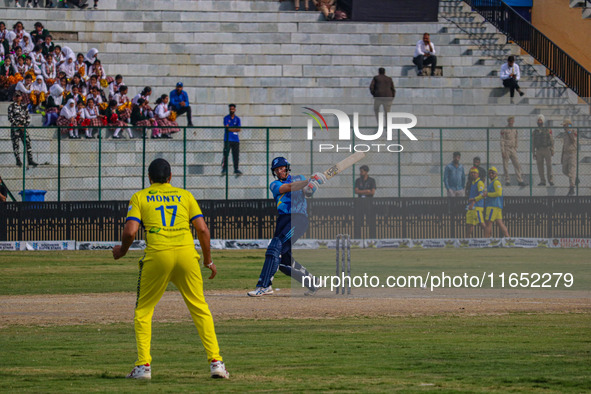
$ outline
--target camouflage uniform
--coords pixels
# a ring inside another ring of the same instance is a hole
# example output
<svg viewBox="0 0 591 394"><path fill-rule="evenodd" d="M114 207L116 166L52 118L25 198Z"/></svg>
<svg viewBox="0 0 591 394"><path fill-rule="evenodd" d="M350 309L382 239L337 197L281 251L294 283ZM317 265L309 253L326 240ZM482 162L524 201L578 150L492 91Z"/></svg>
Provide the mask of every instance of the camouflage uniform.
<svg viewBox="0 0 591 394"><path fill-rule="evenodd" d="M523 183L522 175L520 166L517 155L518 139L517 129L512 128L506 128L501 131L501 142L500 140L503 163L505 183L509 185L510 179L508 169L508 162L510 159L514 167L518 183Z"/></svg>
<svg viewBox="0 0 591 394"><path fill-rule="evenodd" d="M541 183L545 184L546 180L544 172L544 161L547 168L547 175L549 183L553 183L552 166L552 157L554 153L554 140L552 134L552 130L548 128L538 128L533 131L533 155L535 156Z"/></svg>
<svg viewBox="0 0 591 394"><path fill-rule="evenodd" d="M30 124L30 116L27 110L27 106L13 102L8 106L8 118L11 125L11 137L13 149L17 164L21 163L19 140L22 140L26 147L27 155L29 163L34 163L29 134L24 129Z"/></svg>

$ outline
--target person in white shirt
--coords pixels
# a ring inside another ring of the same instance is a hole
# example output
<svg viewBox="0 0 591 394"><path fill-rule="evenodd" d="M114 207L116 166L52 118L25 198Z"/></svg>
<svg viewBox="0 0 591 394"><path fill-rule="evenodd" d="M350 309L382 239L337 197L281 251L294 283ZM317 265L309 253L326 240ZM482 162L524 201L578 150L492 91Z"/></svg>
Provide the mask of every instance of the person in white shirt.
<svg viewBox="0 0 591 394"><path fill-rule="evenodd" d="M516 90L520 96L524 96L524 92L520 88L518 82L520 79L520 71L519 67L515 62L515 56L509 56L507 62L501 66L500 75L501 81L502 79L503 86L510 89L510 96L512 100Z"/></svg>
<svg viewBox="0 0 591 394"><path fill-rule="evenodd" d="M436 51L435 50L434 44L430 41L430 37L429 33L424 33L423 38L417 42L413 59L413 63L418 67L417 76L423 76L423 67L426 65L431 65L431 75L434 75L435 70L437 63L437 58L435 55Z"/></svg>

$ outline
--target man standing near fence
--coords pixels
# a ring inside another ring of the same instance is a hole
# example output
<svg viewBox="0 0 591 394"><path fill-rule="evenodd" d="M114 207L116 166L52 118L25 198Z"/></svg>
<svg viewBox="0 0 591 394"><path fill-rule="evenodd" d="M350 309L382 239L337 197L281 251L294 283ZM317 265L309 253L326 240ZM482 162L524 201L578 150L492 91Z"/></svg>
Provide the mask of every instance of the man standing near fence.
<svg viewBox="0 0 591 394"><path fill-rule="evenodd" d="M518 131L514 127L514 123L515 119L514 116L510 116L507 120L507 125L500 133L500 141L503 164L505 183L506 186L510 186L510 178L508 168L508 163L510 159L514 167L517 180L519 186L525 186L527 185L523 182L521 170L517 155L518 141Z"/></svg>
<svg viewBox="0 0 591 394"><path fill-rule="evenodd" d="M537 122L538 128L533 130L533 159L536 160L540 181L539 186L546 186L546 179L544 169L544 164L546 164L548 181L550 186L554 186L552 170L552 158L554 154L554 141L551 128L544 127L545 125L545 117L541 113L538 117Z"/></svg>
<svg viewBox="0 0 591 394"><path fill-rule="evenodd" d="M453 161L447 165L444 171L444 185L447 191L448 197L464 197L464 186L466 182L466 178L464 169L462 165L460 164L461 154L460 152L453 152Z"/></svg>
<svg viewBox="0 0 591 394"><path fill-rule="evenodd" d="M567 196L575 196L575 187L578 182L577 175L577 150L578 140L577 131L572 128L572 122L567 117L563 122L564 133L563 136L563 147L561 161L563 174L567 176L569 180L569 190Z"/></svg>
<svg viewBox="0 0 591 394"><path fill-rule="evenodd" d="M225 129L224 134L224 144L222 166L222 170L221 175L226 175L228 170L228 158L230 150L232 151L233 164L234 168L234 175L239 176L243 174L239 169L239 156L240 144L239 133L241 130L241 121L239 117L235 115L236 109L236 104L229 104L229 114L225 116L223 121Z"/></svg>

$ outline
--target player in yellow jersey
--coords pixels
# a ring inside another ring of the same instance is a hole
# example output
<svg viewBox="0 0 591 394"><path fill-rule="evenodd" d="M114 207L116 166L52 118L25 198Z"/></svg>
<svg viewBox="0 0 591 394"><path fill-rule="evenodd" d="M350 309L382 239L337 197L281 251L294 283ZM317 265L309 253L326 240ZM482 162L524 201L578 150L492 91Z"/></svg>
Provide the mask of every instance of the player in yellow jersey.
<svg viewBox="0 0 591 394"><path fill-rule="evenodd" d="M194 242L190 227L191 223L196 228L203 254L203 264L213 272L209 279L216 277L217 270L210 253L210 235L202 213L194 197L188 191L174 187L170 184L171 174L170 164L165 159L156 159L150 165L148 170L151 186L134 194L129 205L127 219L122 236L122 244L114 247L113 256L116 260L124 256L130 247L141 224L145 229L147 245L144 256L139 263L139 275L134 319L138 358L132 371L126 378L151 379L151 357L150 353L151 333L151 322L155 306L159 301L167 287L168 283L172 281L181 293L188 308L207 354L212 378L230 378L220 355L212 316L203 294L203 285L199 263L200 256L195 249Z"/></svg>

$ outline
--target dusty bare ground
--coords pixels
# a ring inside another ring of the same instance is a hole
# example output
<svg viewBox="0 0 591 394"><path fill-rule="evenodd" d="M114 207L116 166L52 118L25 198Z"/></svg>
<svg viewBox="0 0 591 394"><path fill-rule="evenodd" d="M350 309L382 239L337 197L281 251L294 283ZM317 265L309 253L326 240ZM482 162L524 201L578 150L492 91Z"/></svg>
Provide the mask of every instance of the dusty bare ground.
<svg viewBox="0 0 591 394"><path fill-rule="evenodd" d="M345 316L369 316L472 315L501 314L512 312L551 313L591 313L591 299L588 292L549 295L543 294L529 294L526 298L522 294L508 293L502 299L496 294L482 294L477 297L468 293L454 292L432 294L425 290L410 291L386 298L356 296L338 297L325 292L312 297L290 296L290 289L283 289L275 295L258 298L247 297L243 291L208 292L206 296L215 320L240 319L275 319L296 318L311 319L334 318ZM68 325L123 322L132 322L135 302L135 293L96 293L92 294L12 296L0 296L0 327L11 325ZM190 321L190 317L179 292L167 292L156 308L154 320L162 322Z"/></svg>

